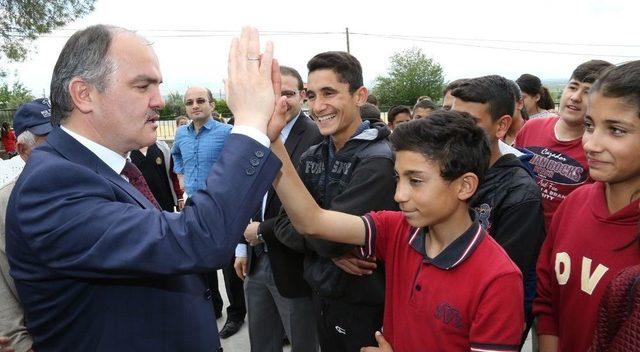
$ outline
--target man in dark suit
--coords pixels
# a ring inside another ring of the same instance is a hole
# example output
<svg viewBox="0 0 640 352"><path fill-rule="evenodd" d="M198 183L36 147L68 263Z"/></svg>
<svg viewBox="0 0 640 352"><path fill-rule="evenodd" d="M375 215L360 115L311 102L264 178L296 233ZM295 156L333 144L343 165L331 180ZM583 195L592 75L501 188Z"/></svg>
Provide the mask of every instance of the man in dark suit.
<svg viewBox="0 0 640 352"><path fill-rule="evenodd" d="M180 214L161 211L139 170L126 160L127 152L155 142L158 116L157 112L164 104L159 88L162 79L157 58L150 44L136 33L115 27L96 25L75 33L64 46L54 70L51 87L52 117L61 126L53 129L47 141L34 151L16 184L8 205L6 232L7 252L17 290L25 310L27 328L34 341L33 349L39 351L219 351L220 343L214 328L216 322L208 288L201 274L227 264L242 232L281 165L268 147L279 134L284 120L270 119L275 104L274 86L278 86L279 75L272 76L272 45L261 56L257 31L245 28L239 41L233 40L229 58L228 102L236 118L236 125L217 164L211 169L206 188L195 193Z"/></svg>
<svg viewBox="0 0 640 352"><path fill-rule="evenodd" d="M262 240L264 234L266 238L273 238L270 234L273 230L274 221L280 210L281 204L272 187L262 200L261 208L245 231L245 241L236 248L236 261L234 266L239 277L245 279L245 296L247 301L250 343L252 352L261 352L282 351L283 336L285 332L291 342L292 352L318 351L318 347L310 288L302 276L303 255L276 241L266 244ZM322 138L316 125L302 110L305 94L301 75L293 68L280 66L282 76L281 95L286 97L287 109L287 123L280 136L289 154L294 162L298 161L301 154L311 146L320 142ZM245 243L251 244L248 250Z"/></svg>

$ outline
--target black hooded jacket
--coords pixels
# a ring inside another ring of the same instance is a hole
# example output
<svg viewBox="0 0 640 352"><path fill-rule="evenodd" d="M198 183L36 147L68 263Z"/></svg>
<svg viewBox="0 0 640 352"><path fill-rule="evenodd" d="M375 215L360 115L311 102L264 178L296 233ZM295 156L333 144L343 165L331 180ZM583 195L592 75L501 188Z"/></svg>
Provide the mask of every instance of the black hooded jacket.
<svg viewBox="0 0 640 352"><path fill-rule="evenodd" d="M480 222L494 239L502 246L513 261L520 269L524 278L535 264L540 248L545 236L544 229L544 220L540 190L530 173L517 157L512 154L505 154L496 161L487 171L485 179L469 203L479 214Z"/></svg>
<svg viewBox="0 0 640 352"><path fill-rule="evenodd" d="M352 138L331 158L329 138L311 148L301 156L298 172L306 187L320 206L325 209L329 209L357 215L363 215L374 210L398 210L397 203L393 200L395 188L393 152L387 140L390 130L383 124L375 124ZM340 256L354 249L353 245L343 244L302 236L297 233L287 216L283 213L277 218L274 233L278 240L293 249L305 254L304 267L304 277L319 296L345 300L346 302L364 304L384 304L384 273L382 263L378 261L378 268L372 275L356 276L345 273L332 262L331 258Z"/></svg>

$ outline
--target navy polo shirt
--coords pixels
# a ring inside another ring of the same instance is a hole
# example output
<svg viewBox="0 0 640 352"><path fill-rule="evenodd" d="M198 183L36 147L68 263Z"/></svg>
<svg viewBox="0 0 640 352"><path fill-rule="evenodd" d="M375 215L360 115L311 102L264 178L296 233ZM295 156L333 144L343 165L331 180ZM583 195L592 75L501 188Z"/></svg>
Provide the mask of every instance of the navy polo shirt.
<svg viewBox="0 0 640 352"><path fill-rule="evenodd" d="M385 262L386 278L385 308L383 334L396 351L518 351L521 335L524 327L522 275L501 247L479 225L475 212L471 211L473 223L469 228L433 259L426 254L427 229L410 227L401 212L383 211L370 213L362 217L366 227L365 246L361 247L361 256L374 256Z"/></svg>

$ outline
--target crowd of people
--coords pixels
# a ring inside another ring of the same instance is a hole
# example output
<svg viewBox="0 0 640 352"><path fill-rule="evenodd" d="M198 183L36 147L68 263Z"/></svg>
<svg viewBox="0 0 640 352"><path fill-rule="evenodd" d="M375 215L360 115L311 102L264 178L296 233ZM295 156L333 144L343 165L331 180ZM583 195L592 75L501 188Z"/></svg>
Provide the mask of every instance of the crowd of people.
<svg viewBox="0 0 640 352"><path fill-rule="evenodd" d="M155 138L159 111L164 104L159 88L162 76L156 55L146 39L124 28L96 25L75 33L64 46L53 71L50 100L38 99L19 107L10 126L2 125L2 141L13 139L15 154L27 163L18 177L0 186L0 346L0 351L222 351L219 339L235 335L247 319L251 352L276 352L289 343L292 352L343 351L519 351L531 334L535 351L640 351L640 158L640 60L616 64L590 59L573 69L557 105L538 77L524 73L515 82L498 75L456 79L446 86L441 104L429 97L419 97L414 106L392 106L384 122L376 100L364 85L360 61L348 52L330 51L317 54L307 62L306 88L299 71L276 61L271 42L261 53L258 31L246 27L230 46L227 102L234 116L231 125L215 117L215 101L207 87L190 87L183 96L187 116L176 119L177 129L172 146ZM222 315L223 303L218 287L217 269L222 269L229 303L226 322L218 333L216 322Z"/></svg>

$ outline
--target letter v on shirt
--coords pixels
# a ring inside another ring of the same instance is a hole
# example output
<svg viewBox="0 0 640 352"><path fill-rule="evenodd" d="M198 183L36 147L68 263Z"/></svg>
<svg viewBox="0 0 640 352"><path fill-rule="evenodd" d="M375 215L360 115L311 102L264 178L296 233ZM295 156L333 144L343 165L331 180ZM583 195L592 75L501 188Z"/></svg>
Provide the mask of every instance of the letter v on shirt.
<svg viewBox="0 0 640 352"><path fill-rule="evenodd" d="M592 259L586 257L582 257L581 276L581 290L590 295L592 294L595 288L609 268L599 263L593 272L591 274L592 263ZM559 285L566 285L571 275L571 258L567 252L556 253L555 268L556 277Z"/></svg>

